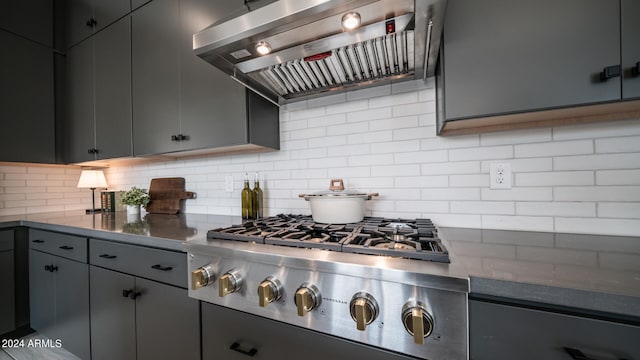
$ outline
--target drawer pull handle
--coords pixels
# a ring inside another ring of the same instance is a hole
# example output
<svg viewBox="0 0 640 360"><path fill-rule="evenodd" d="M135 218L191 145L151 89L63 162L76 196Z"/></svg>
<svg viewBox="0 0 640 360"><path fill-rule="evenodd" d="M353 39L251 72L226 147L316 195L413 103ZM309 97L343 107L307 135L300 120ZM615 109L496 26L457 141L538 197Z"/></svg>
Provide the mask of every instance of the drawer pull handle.
<svg viewBox="0 0 640 360"><path fill-rule="evenodd" d="M248 351L246 350L240 349L240 344L236 342L235 342L230 346L230 350L233 350L245 355L252 357L256 354L258 350L254 348L249 349Z"/></svg>
<svg viewBox="0 0 640 360"><path fill-rule="evenodd" d="M171 266L166 266L166 267L159 264L158 264L151 266L151 268L162 271L169 271L173 269Z"/></svg>
<svg viewBox="0 0 640 360"><path fill-rule="evenodd" d="M32 240L33 243L42 243L46 242L44 240L36 239L37 240Z"/></svg>
<svg viewBox="0 0 640 360"><path fill-rule="evenodd" d="M573 348L565 347L565 351L570 355L572 359L577 360L594 360L594 359L587 357L583 352L578 349ZM619 359L622 360L626 360L624 359Z"/></svg>
<svg viewBox="0 0 640 360"><path fill-rule="evenodd" d="M58 248L65 250L72 250L75 248L71 246L63 245L65 246L61 246Z"/></svg>
<svg viewBox="0 0 640 360"><path fill-rule="evenodd" d="M107 254L102 254L98 256L101 258L108 259L114 259L118 256Z"/></svg>
<svg viewBox="0 0 640 360"><path fill-rule="evenodd" d="M45 271L54 272L58 270L58 267L54 265L45 265Z"/></svg>

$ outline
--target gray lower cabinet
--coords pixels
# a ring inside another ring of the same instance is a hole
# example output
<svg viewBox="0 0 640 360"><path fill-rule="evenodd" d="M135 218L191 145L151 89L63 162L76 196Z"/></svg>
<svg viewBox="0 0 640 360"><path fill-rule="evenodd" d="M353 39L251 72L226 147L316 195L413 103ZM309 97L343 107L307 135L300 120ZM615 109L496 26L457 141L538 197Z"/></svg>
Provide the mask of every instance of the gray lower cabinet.
<svg viewBox="0 0 640 360"><path fill-rule="evenodd" d="M89 280L87 264L31 249L29 259L29 278L31 327L37 331L55 340L59 339L64 348L82 359L90 359L89 316Z"/></svg>
<svg viewBox="0 0 640 360"><path fill-rule="evenodd" d="M313 360L340 359L404 360L414 359L405 356L396 354L343 339L334 337L238 311L208 303L202 301L202 332L203 360L244 360L253 357L257 359L274 360L298 358Z"/></svg>
<svg viewBox="0 0 640 360"><path fill-rule="evenodd" d="M2 289L0 292L0 335L14 330L16 325L15 306L14 248L13 240L14 242L13 230L2 230L0 233L0 282Z"/></svg>
<svg viewBox="0 0 640 360"><path fill-rule="evenodd" d="M135 360L175 359L200 360L200 319L199 302L188 297L186 286L186 266L186 254L91 239L90 259L91 328L92 360L106 359ZM179 274L180 286L170 285L176 283L175 273ZM144 277L153 277L153 281Z"/></svg>
<svg viewBox="0 0 640 360"><path fill-rule="evenodd" d="M67 59L67 101L64 132L63 155L65 162L70 163L131 156L132 152L131 107L131 47L131 20L128 16L68 50Z"/></svg>
<svg viewBox="0 0 640 360"><path fill-rule="evenodd" d="M4 30L0 29L0 46L11 51L3 51L0 57L0 106L0 132L3 136L3 140L0 144L0 161L30 162L39 163L55 163L54 79L53 62L54 55L52 49Z"/></svg>
<svg viewBox="0 0 640 360"><path fill-rule="evenodd" d="M470 360L496 360L529 359L562 360L572 359L564 348L579 350L585 357L574 357L574 359L640 359L640 348L637 343L640 338L640 326L636 326L612 322L525 308L521 307L474 300L469 300L470 347Z"/></svg>
<svg viewBox="0 0 640 360"><path fill-rule="evenodd" d="M248 92L222 72L195 56L192 49L192 35L242 6L241 2L196 0L154 0L132 13L132 77L134 152L135 156L239 146L249 148L253 146L279 149L279 113L277 107Z"/></svg>

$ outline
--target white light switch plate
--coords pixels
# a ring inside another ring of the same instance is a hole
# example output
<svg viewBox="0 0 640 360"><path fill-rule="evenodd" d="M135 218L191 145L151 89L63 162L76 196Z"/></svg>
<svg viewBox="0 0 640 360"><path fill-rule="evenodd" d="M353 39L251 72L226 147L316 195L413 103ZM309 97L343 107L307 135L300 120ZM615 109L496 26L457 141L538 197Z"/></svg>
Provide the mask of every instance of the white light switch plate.
<svg viewBox="0 0 640 360"><path fill-rule="evenodd" d="M490 189L511 189L512 185L511 163L490 163Z"/></svg>
<svg viewBox="0 0 640 360"><path fill-rule="evenodd" d="M234 190L234 182L233 175L227 175L225 178L225 191L228 192L233 192Z"/></svg>

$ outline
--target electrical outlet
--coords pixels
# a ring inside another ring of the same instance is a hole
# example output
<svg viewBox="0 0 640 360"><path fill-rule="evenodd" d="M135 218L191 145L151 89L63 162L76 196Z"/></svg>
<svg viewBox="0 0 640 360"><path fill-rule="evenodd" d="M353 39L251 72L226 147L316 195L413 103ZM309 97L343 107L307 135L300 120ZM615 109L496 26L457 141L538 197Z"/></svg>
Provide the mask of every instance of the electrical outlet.
<svg viewBox="0 0 640 360"><path fill-rule="evenodd" d="M225 178L225 191L230 193L234 191L234 182L233 175L227 175Z"/></svg>
<svg viewBox="0 0 640 360"><path fill-rule="evenodd" d="M511 189L512 185L511 163L490 163L490 189Z"/></svg>

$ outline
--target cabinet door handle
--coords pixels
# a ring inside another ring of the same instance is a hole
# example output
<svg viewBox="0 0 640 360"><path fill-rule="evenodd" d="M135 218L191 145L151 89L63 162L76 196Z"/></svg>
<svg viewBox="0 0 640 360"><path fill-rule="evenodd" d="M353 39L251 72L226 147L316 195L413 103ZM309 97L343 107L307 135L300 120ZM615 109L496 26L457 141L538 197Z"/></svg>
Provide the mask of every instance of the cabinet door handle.
<svg viewBox="0 0 640 360"><path fill-rule="evenodd" d="M98 256L101 258L108 259L114 259L118 256L107 254L102 254Z"/></svg>
<svg viewBox="0 0 640 360"><path fill-rule="evenodd" d="M636 62L635 67L634 65L631 69L631 73L632 77L636 77L640 76L640 62Z"/></svg>
<svg viewBox="0 0 640 360"><path fill-rule="evenodd" d="M45 271L54 272L58 270L58 267L54 265L45 265Z"/></svg>
<svg viewBox="0 0 640 360"><path fill-rule="evenodd" d="M139 292L133 291L129 296L130 299L134 300L139 297L141 296L141 292Z"/></svg>
<svg viewBox="0 0 640 360"><path fill-rule="evenodd" d="M172 270L172 268L171 266L167 266L165 267L159 264L157 264L152 266L151 267L151 268L162 271L168 271Z"/></svg>
<svg viewBox="0 0 640 360"><path fill-rule="evenodd" d="M32 240L33 243L42 243L46 242L44 240L36 239L37 240Z"/></svg>
<svg viewBox="0 0 640 360"><path fill-rule="evenodd" d="M126 298L128 298L133 291L134 290L128 289L123 289L122 292L122 296Z"/></svg>
<svg viewBox="0 0 640 360"><path fill-rule="evenodd" d="M614 66L609 66L604 68L602 72L600 73L600 77L601 81L605 81L611 78L618 77L621 75L621 66L619 65L612 65Z"/></svg>
<svg viewBox="0 0 640 360"><path fill-rule="evenodd" d="M251 349L247 350L240 349L240 344L236 342L235 342L230 346L230 350L236 351L242 354L252 357L256 354L258 350L252 347Z"/></svg>
<svg viewBox="0 0 640 360"><path fill-rule="evenodd" d="M87 26L92 28L96 26L97 24L97 22L95 18L90 18L86 23Z"/></svg>
<svg viewBox="0 0 640 360"><path fill-rule="evenodd" d="M565 351L570 355L572 359L577 360L596 360L586 356L583 352L578 349L573 348L565 347ZM627 360L625 359L619 359L622 360Z"/></svg>
<svg viewBox="0 0 640 360"><path fill-rule="evenodd" d="M58 247L63 250L73 250L74 248L75 247L65 245L63 246Z"/></svg>

